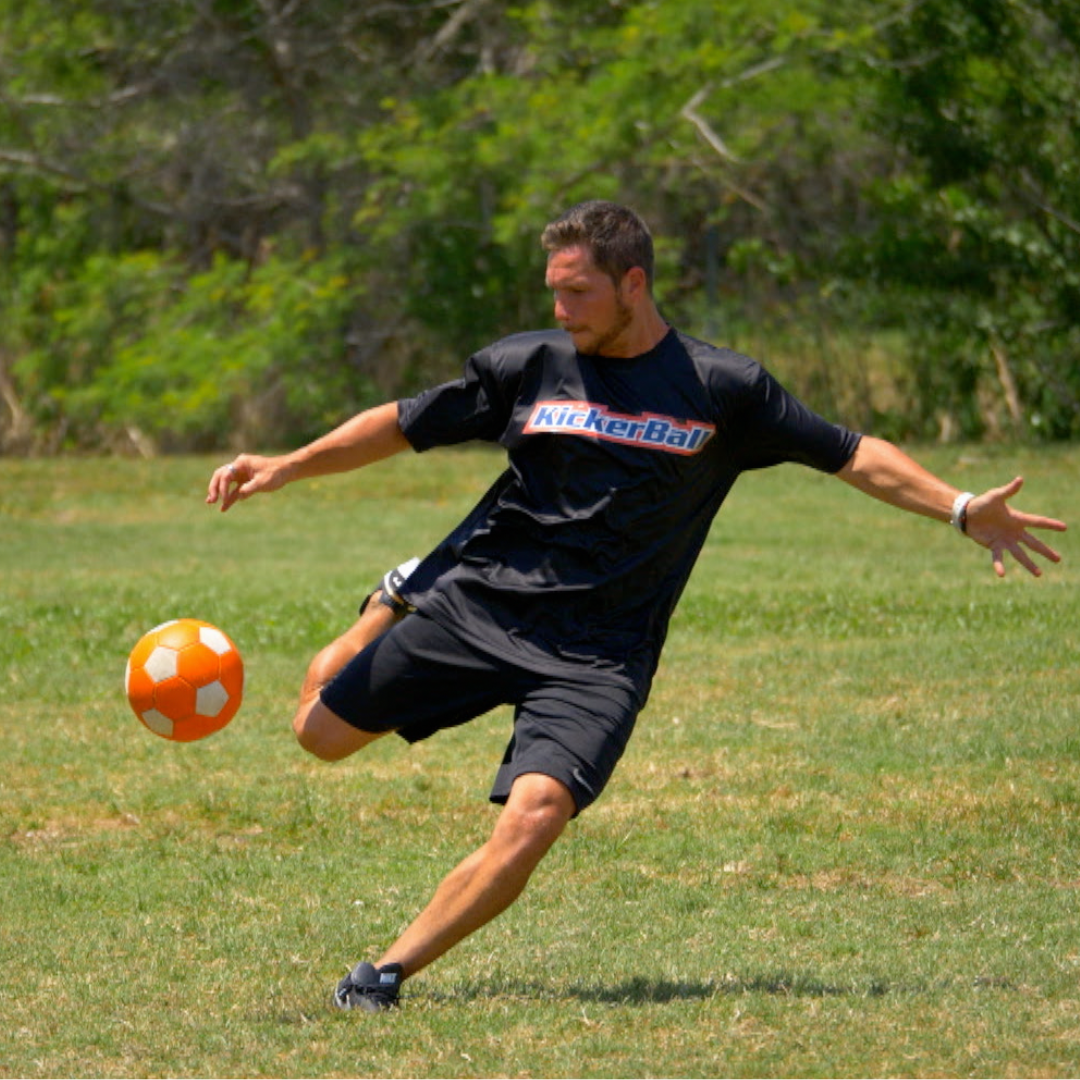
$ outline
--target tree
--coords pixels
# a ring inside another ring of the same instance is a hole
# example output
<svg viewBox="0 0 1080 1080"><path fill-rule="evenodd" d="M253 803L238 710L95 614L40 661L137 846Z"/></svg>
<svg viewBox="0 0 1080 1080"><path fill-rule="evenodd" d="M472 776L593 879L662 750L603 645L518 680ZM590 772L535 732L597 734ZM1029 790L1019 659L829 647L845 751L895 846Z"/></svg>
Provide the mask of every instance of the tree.
<svg viewBox="0 0 1080 1080"><path fill-rule="evenodd" d="M52 433L48 438L85 446L144 424L167 445L218 440L228 414L249 416L244 400L265 400L273 387L274 417L302 431L323 421L328 406L358 405L373 391L366 337L386 338L385 325L372 326L363 300L367 285L350 216L368 181L346 133L377 114L388 84L407 94L416 78L430 86L454 77L476 55L467 17L483 5L430 2L357 4L343 0L174 0L149 6L129 0L64 0L36 5L0 0L0 246L0 353L6 398ZM248 343L274 306L297 315L300 289L304 316L274 327L277 338L260 351ZM205 373L220 352L229 356L219 407L210 410ZM136 408L131 402L152 399L163 380L174 389L174 409ZM215 313L200 290L207 281L218 281L221 312ZM194 319L214 332L177 334ZM118 404L127 401L129 423L120 425Z"/></svg>
<svg viewBox="0 0 1080 1080"><path fill-rule="evenodd" d="M1078 17L1059 0L576 0L370 0L49 0L0 0L0 446L33 430L38 445L205 447L226 437L300 439L343 412L456 372L463 354L490 337L550 318L536 233L550 216L580 198L607 196L633 203L657 228L663 308L679 323L755 352L760 339L791 345L780 373L817 406L867 429L884 422L855 361L837 378L829 341L888 333L914 344L906 370L909 397L888 420L887 434L981 433L1007 427L1056 438L1078 431L1076 248L1080 231L1075 115Z"/></svg>
<svg viewBox="0 0 1080 1080"><path fill-rule="evenodd" d="M903 298L902 316L919 352L915 379L926 421L949 422L972 437L1002 423L1046 437L1066 438L1080 433L1080 128L1075 106L1080 89L1080 18L1074 5L1052 0L925 0L886 34L879 117L908 154L902 168L874 193L879 225L871 243L861 252L867 268L893 299Z"/></svg>

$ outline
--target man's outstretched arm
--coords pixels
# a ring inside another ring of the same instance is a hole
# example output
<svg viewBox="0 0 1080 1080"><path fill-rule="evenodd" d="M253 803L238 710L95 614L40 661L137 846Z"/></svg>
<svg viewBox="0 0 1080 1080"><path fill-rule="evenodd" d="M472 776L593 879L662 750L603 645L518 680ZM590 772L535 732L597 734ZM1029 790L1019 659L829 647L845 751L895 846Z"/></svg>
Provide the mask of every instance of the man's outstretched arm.
<svg viewBox="0 0 1080 1080"><path fill-rule="evenodd" d="M1029 551L1056 563L1060 561L1060 555L1032 533L1031 529L1066 530L1065 523L1051 518L1024 513L1011 507L1008 502L1021 488L1023 481L1020 477L1001 487L990 489L967 500L959 498L965 493L931 473L891 443L871 437L863 437L854 455L837 475L855 488L894 506L946 522L952 521L958 498L962 506L966 501L966 516L963 531L973 540L992 552L994 570L1000 577L1005 575L1004 553L1008 552L1033 575L1040 576L1041 570L1031 557Z"/></svg>
<svg viewBox="0 0 1080 1080"><path fill-rule="evenodd" d="M215 470L209 483L206 501L209 505L221 501L221 510L226 511L236 502L258 493L275 491L290 481L357 469L407 449L410 445L399 427L397 403L391 402L360 413L310 444L288 454L269 457L241 453L230 463Z"/></svg>

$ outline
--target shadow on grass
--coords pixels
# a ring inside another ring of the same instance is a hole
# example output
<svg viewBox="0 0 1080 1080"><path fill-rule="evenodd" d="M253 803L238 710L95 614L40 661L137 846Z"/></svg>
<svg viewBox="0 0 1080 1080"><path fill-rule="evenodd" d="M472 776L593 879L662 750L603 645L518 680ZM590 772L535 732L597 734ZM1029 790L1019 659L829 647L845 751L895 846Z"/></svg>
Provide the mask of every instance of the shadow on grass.
<svg viewBox="0 0 1080 1080"><path fill-rule="evenodd" d="M681 1000L710 998L723 995L763 994L796 997L866 996L874 992L852 986L840 986L829 984L812 976L781 974L769 975L764 974L745 978L730 977L719 981L695 982L681 982L637 977L613 987L577 988L572 991L573 996L589 1001L608 1004L660 1004Z"/></svg>
<svg viewBox="0 0 1080 1080"><path fill-rule="evenodd" d="M458 985L449 990L418 991L417 996L433 1003L489 1000L497 998L539 1001L573 1000L610 1005L651 1005L685 1001L706 1000L719 996L768 995L797 998L878 998L890 995L915 995L947 989L948 981L936 984L896 983L882 978L840 985L809 974L778 972L704 981L659 979L638 976L614 985L575 985L560 987L536 981L496 980ZM1015 989L1007 980L979 978L974 980L974 988Z"/></svg>
<svg viewBox="0 0 1080 1080"><path fill-rule="evenodd" d="M704 981L652 978L637 976L612 985L557 984L535 980L513 980L496 978L458 983L442 988L427 986L424 981L408 985L402 995L402 1006L436 1007L499 1002L533 1004L575 1001L590 1004L630 1007L645 1007L682 1002L700 1002L717 998L760 995L807 999L837 999L864 1000L894 996L920 996L964 987L977 991L1014 992L1019 987L1007 978L979 975L970 980L944 978L936 981L903 983L873 978L841 985L804 973L774 972ZM315 1007L275 1014L279 1022L307 1024L328 1012L338 1016L345 1015L331 1008L328 1000Z"/></svg>

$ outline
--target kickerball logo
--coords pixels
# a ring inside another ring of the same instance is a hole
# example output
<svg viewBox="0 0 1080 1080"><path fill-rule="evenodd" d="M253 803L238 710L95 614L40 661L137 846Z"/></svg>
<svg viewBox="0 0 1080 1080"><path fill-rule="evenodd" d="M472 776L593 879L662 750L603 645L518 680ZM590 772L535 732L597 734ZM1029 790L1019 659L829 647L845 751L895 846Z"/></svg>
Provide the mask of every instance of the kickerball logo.
<svg viewBox="0 0 1080 1080"><path fill-rule="evenodd" d="M543 401L535 404L524 430L526 434L568 434L595 438L604 441L633 445L665 452L689 455L698 453L715 433L715 425L650 414L635 416L611 412L606 407L579 401Z"/></svg>

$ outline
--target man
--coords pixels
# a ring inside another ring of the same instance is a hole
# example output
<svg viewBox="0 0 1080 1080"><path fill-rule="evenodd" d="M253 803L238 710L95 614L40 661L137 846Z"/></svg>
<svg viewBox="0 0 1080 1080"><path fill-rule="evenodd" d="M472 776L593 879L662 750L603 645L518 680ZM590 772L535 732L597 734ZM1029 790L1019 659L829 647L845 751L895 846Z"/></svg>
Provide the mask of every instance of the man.
<svg viewBox="0 0 1080 1080"><path fill-rule="evenodd" d="M577 205L543 231L558 331L520 333L470 357L462 378L408 399L370 409L295 453L270 458L244 454L212 474L206 501L222 507L299 479L359 468L409 448L419 451L474 439L499 442L509 453L509 467L457 529L422 562L390 573L354 625L315 657L308 670L293 727L301 746L322 760L340 760L392 730L414 742L508 702L516 707L514 733L490 796L503 806L490 839L445 877L430 903L376 964L360 963L339 985L334 999L341 1008L383 1009L396 1003L400 983L510 906L566 824L601 794L647 698L671 615L717 510L740 473L792 460L835 474L856 488L903 509L948 522L990 551L1000 576L1006 551L1035 576L1041 573L1027 549L1056 563L1060 557L1029 530L1066 528L1060 521L1017 512L1008 504L1022 480L973 496L930 474L891 444L851 432L817 417L749 359L689 338L667 325L652 299L653 249L648 229L632 211L612 203Z"/></svg>

